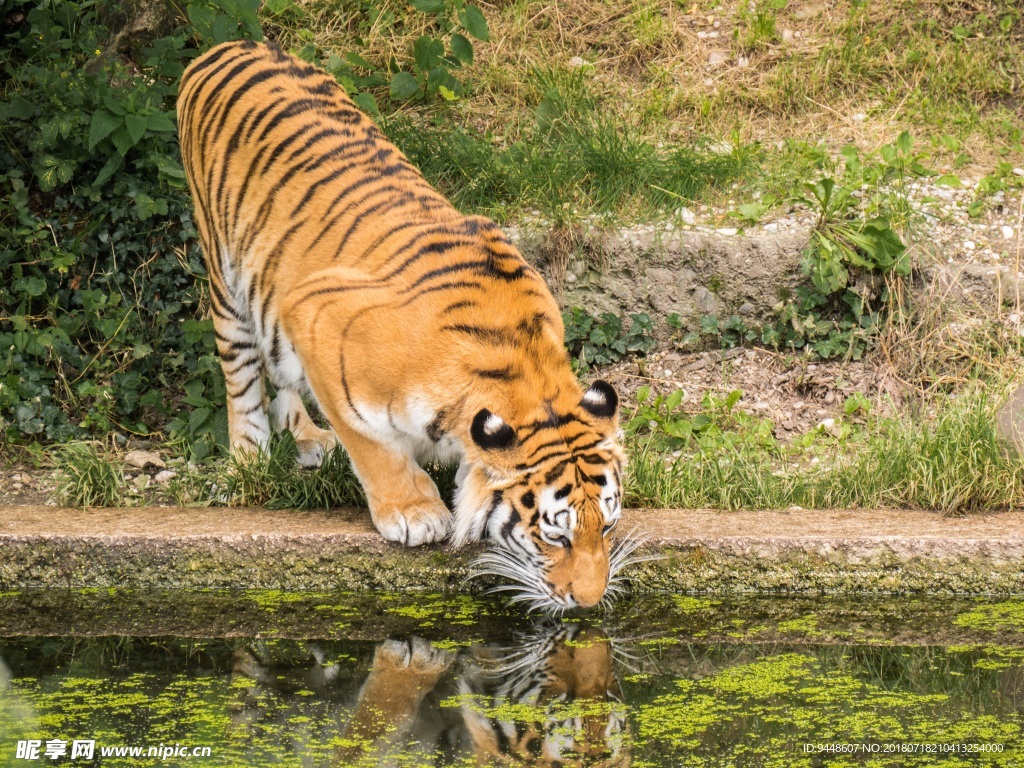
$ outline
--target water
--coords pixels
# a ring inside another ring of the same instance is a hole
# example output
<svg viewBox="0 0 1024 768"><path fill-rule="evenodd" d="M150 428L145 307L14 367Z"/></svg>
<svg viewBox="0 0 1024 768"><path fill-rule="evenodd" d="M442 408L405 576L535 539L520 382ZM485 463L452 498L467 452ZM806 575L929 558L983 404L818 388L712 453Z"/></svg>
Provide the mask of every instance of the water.
<svg viewBox="0 0 1024 768"><path fill-rule="evenodd" d="M152 593L35 591L0 595L0 766L57 765L150 766L402 766L554 765L607 766L876 766L975 765L1024 768L1024 601L916 599L717 599L698 597L631 598L606 614L550 619L531 617L497 602L465 597L244 592ZM93 759L45 756L47 742L95 741ZM141 748L142 756L101 756L102 749ZM40 742L36 761L17 757L29 747L31 739Z"/></svg>

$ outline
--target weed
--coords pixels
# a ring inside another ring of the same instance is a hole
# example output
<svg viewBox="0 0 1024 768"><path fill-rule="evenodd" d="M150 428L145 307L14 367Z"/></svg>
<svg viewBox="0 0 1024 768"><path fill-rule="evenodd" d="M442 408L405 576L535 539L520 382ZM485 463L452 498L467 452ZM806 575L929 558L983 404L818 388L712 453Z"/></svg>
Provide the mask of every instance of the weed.
<svg viewBox="0 0 1024 768"><path fill-rule="evenodd" d="M762 421L737 422L737 436L727 440L687 442L687 449L673 460L666 460L663 450L666 441L677 439L667 427L674 421L651 419L649 432L637 429L632 445L626 503L637 506L708 508L849 508L890 507L934 509L953 515L984 509L1003 509L1024 507L1024 459L1002 447L995 432L994 403L981 386L975 386L954 400L934 405L936 413L930 420L897 417L870 422L863 430L841 432L839 441L819 429L788 447L759 443ZM847 403L848 412L863 410L860 400Z"/></svg>
<svg viewBox="0 0 1024 768"><path fill-rule="evenodd" d="M56 463L58 468L57 483L54 499L58 505L75 507L98 506L117 506L124 503L127 491L123 472L119 464L109 458L93 443L71 443L64 446L57 452Z"/></svg>
<svg viewBox="0 0 1024 768"><path fill-rule="evenodd" d="M630 353L646 353L654 346L653 323L646 313L630 314L631 322L627 330L621 318L613 313L607 312L596 318L579 307L573 307L562 315L565 328L565 344L574 363L581 371L593 364L605 364L618 361Z"/></svg>

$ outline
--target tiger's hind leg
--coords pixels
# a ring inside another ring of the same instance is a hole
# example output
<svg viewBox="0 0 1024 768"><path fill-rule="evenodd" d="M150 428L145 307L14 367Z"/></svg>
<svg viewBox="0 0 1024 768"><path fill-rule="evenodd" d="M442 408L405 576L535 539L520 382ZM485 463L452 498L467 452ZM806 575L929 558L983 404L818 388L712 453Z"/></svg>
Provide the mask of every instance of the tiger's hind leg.
<svg viewBox="0 0 1024 768"><path fill-rule="evenodd" d="M270 428L267 412L267 397L264 382L264 367L255 331L251 322L238 310L230 306L223 306L214 296L213 316L217 345L226 384L229 442L230 452L237 457L265 451L269 443Z"/></svg>
<svg viewBox="0 0 1024 768"><path fill-rule="evenodd" d="M309 467L319 466L323 460L339 444L334 431L318 427L308 413L297 390L290 388L279 388L275 397L270 405L270 423L276 433L287 429L295 440L298 451L297 461L300 466Z"/></svg>

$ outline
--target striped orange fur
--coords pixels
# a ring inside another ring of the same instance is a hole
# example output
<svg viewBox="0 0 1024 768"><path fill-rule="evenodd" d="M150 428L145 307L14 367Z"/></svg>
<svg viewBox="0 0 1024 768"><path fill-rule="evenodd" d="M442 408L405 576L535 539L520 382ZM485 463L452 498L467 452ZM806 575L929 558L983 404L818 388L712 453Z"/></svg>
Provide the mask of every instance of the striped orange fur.
<svg viewBox="0 0 1024 768"><path fill-rule="evenodd" d="M609 531L620 515L622 453L617 443L617 396L604 381L582 391L567 361L559 308L542 279L491 220L459 213L352 102L330 75L270 45L236 41L216 47L194 61L183 75L178 105L181 147L209 275L217 342L227 385L231 451L255 451L267 445L272 429L289 429L298 441L301 463L314 464L340 440L363 486L374 523L385 538L411 545L441 540L453 532L456 543L489 538L500 547L491 568L518 583L521 599L555 607L590 606L601 600L609 580ZM453 517L418 461L461 459ZM332 428L319 429L303 407L302 395L311 395ZM263 378L272 381L277 397L268 404Z"/></svg>

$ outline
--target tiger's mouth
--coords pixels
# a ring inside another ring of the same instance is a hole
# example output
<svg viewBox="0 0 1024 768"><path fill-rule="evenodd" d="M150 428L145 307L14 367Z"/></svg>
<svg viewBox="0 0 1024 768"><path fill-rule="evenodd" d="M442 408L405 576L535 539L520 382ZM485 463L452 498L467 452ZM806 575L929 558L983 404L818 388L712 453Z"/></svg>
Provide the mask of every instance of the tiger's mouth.
<svg viewBox="0 0 1024 768"><path fill-rule="evenodd" d="M511 593L509 600L511 604L524 604L527 610L540 612L559 617L579 607L573 597L559 595L545 577L543 570L534 564L521 559L521 554L493 546L471 563L471 579L496 577L506 582L488 589L487 593ZM603 597L595 607L607 610L625 591L626 578L622 570L633 564L659 558L659 555L636 554L646 541L645 537L638 535L637 529L633 529L613 543L609 555L609 574Z"/></svg>

